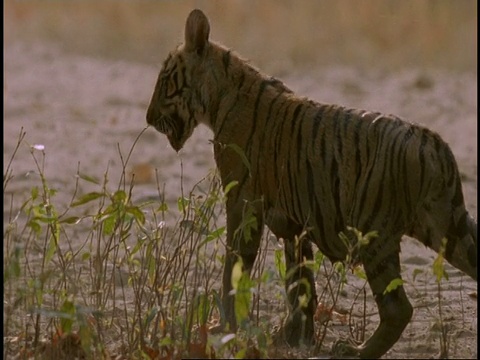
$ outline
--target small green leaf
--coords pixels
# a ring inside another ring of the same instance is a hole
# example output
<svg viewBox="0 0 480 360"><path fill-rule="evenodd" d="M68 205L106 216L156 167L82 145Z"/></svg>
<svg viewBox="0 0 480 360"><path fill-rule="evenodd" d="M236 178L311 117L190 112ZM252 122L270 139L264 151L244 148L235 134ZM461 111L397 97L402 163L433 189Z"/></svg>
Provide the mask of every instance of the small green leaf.
<svg viewBox="0 0 480 360"><path fill-rule="evenodd" d="M130 250L129 254L131 258L141 249L144 244L144 241L142 240L138 240L135 244L133 248Z"/></svg>
<svg viewBox="0 0 480 360"><path fill-rule="evenodd" d="M45 253L45 257L46 263L49 263L56 251L58 246L57 239L56 237L52 235L50 238L46 254Z"/></svg>
<svg viewBox="0 0 480 360"><path fill-rule="evenodd" d="M224 226L210 232L209 233L207 236L207 242L209 242L213 240L215 240L219 238L223 235L225 231L225 227Z"/></svg>
<svg viewBox="0 0 480 360"><path fill-rule="evenodd" d="M28 223L28 226L31 227L34 232L38 235L40 235L41 231L41 226L35 219L31 219Z"/></svg>
<svg viewBox="0 0 480 360"><path fill-rule="evenodd" d="M210 311L210 302L206 294L204 293L198 293L195 300L196 307L195 311L198 317L197 317L200 324L203 325L207 322Z"/></svg>
<svg viewBox="0 0 480 360"><path fill-rule="evenodd" d="M442 238L441 245L437 256L433 264L433 271L436 277L436 278L437 283L441 283L440 282L444 277L447 281L448 279L448 275L445 270L444 263L444 256L447 243L447 238Z"/></svg>
<svg viewBox="0 0 480 360"><path fill-rule="evenodd" d="M440 252L435 259L433 263L433 272L436 277L436 279L437 283L441 282L442 278L444 278L448 281L448 275L445 270L444 263L444 258L443 256Z"/></svg>
<svg viewBox="0 0 480 360"><path fill-rule="evenodd" d="M348 236L343 232L339 232L338 236L339 238L346 247L349 247L350 243Z"/></svg>
<svg viewBox="0 0 480 360"><path fill-rule="evenodd" d="M87 175L82 173L78 173L78 177L88 182L98 185L100 184L99 180L92 176Z"/></svg>
<svg viewBox="0 0 480 360"><path fill-rule="evenodd" d="M137 221L139 223L142 225L145 223L145 216L143 212L137 207L128 207L126 210L127 212L134 216L134 217Z"/></svg>
<svg viewBox="0 0 480 360"><path fill-rule="evenodd" d="M31 190L31 196L33 201L35 201L36 200L38 196L39 190L37 186L34 186Z"/></svg>
<svg viewBox="0 0 480 360"><path fill-rule="evenodd" d="M168 211L168 207L167 203L163 202L157 209L156 211L159 212L164 212Z"/></svg>
<svg viewBox="0 0 480 360"><path fill-rule="evenodd" d="M49 223L49 224L53 223L57 221L57 218L53 216L44 215L42 216L35 216L34 219L39 221L43 223Z"/></svg>
<svg viewBox="0 0 480 360"><path fill-rule="evenodd" d="M315 255L315 262L316 262L318 267L319 267L323 264L325 257L325 256L321 251L317 251Z"/></svg>
<svg viewBox="0 0 480 360"><path fill-rule="evenodd" d="M251 171L250 163L248 160L242 148L240 148L237 144L231 143L233 144L229 144L226 146L230 148L239 155L242 161L246 167L250 175Z"/></svg>
<svg viewBox="0 0 480 360"><path fill-rule="evenodd" d="M233 181L232 181L226 185L224 191L224 195L227 196L227 195L230 191L231 189L237 185L238 185L239 182L235 180Z"/></svg>
<svg viewBox="0 0 480 360"><path fill-rule="evenodd" d="M243 262L241 258L239 258L239 259L234 265L232 271L231 278L232 288L236 290L238 286L238 284L242 275Z"/></svg>
<svg viewBox="0 0 480 360"><path fill-rule="evenodd" d="M368 245L372 239L378 238L379 234L378 231L374 230L375 231L371 231L364 235L362 241L360 241L361 245Z"/></svg>
<svg viewBox="0 0 480 360"><path fill-rule="evenodd" d="M383 293L383 295L384 295L392 291L397 289L398 287L403 285L404 283L404 281L400 278L395 278L389 283Z"/></svg>
<svg viewBox="0 0 480 360"><path fill-rule="evenodd" d="M241 223L234 233L234 237L241 236L244 238L247 243L252 240L252 230L258 230L258 225L257 218L254 214L253 206L247 202L245 212Z"/></svg>
<svg viewBox="0 0 480 360"><path fill-rule="evenodd" d="M284 259L284 253L283 249L278 249L274 251L275 259L275 265L278 272L281 280L283 281L285 280L286 272L286 267Z"/></svg>
<svg viewBox="0 0 480 360"><path fill-rule="evenodd" d="M343 262L339 261L338 261L334 263L334 267L335 271L341 274L344 274L345 272L345 266Z"/></svg>
<svg viewBox="0 0 480 360"><path fill-rule="evenodd" d="M169 346L173 344L173 343L172 339L168 336L167 336L163 338L162 338L159 343L159 345L163 347L164 346Z"/></svg>
<svg viewBox="0 0 480 360"><path fill-rule="evenodd" d="M75 201L70 205L73 207L75 207L89 202L105 196L105 194L96 192L91 192L82 196L76 201Z"/></svg>
<svg viewBox="0 0 480 360"><path fill-rule="evenodd" d="M78 224L81 220L81 218L76 216L72 216L67 218L59 220L59 223L72 224Z"/></svg>
<svg viewBox="0 0 480 360"><path fill-rule="evenodd" d="M116 218L115 213L113 213L103 219L103 234L106 235L111 235L114 231L116 223Z"/></svg>
<svg viewBox="0 0 480 360"><path fill-rule="evenodd" d="M58 191L57 189L49 189L49 191L48 191L50 196L53 196L51 197L55 196Z"/></svg>
<svg viewBox="0 0 480 360"><path fill-rule="evenodd" d="M412 277L414 282L416 278L419 274L425 273L424 272L424 271L420 269L416 268L415 268L413 272L413 276Z"/></svg>
<svg viewBox="0 0 480 360"><path fill-rule="evenodd" d="M60 321L60 327L63 333L70 333L72 329L74 318L75 320L75 307L72 301L68 300L65 300L60 310L63 316L61 316Z"/></svg>
<svg viewBox="0 0 480 360"><path fill-rule="evenodd" d="M249 316L252 294L251 290L253 283L247 271L241 273L240 279L238 281L236 285L235 298L234 303L236 320L240 327L243 327ZM235 268L239 262L237 262L234 267ZM232 276L233 279L233 273Z"/></svg>
<svg viewBox="0 0 480 360"><path fill-rule="evenodd" d="M365 272L363 268L364 267L359 266L355 266L354 270L353 272L355 276L361 279L366 280L367 280L367 277Z"/></svg>
<svg viewBox="0 0 480 360"><path fill-rule="evenodd" d="M213 231L207 231L209 230L205 228L206 234L207 235L204 241L201 242L198 246L199 248L210 242L218 239L223 235L225 231L225 227L221 227Z"/></svg>
<svg viewBox="0 0 480 360"><path fill-rule="evenodd" d="M114 202L120 203L124 203L127 198L127 195L125 191L123 190L118 190L113 194L113 198Z"/></svg>
<svg viewBox="0 0 480 360"><path fill-rule="evenodd" d="M191 201L187 198L183 197L179 197L177 201L177 206L179 211L183 213L185 213L188 206L190 202Z"/></svg>

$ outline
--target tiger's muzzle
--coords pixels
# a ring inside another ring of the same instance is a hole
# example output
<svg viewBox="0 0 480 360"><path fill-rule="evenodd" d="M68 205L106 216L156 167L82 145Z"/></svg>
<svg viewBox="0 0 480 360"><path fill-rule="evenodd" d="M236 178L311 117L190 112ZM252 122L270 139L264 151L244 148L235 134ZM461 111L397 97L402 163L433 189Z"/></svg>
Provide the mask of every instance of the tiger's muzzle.
<svg viewBox="0 0 480 360"><path fill-rule="evenodd" d="M149 108L147 115L147 123L155 128L159 132L167 136L169 142L173 149L177 152L183 147L184 141L182 141L183 129L183 123L182 119L177 116L168 116L161 114L156 113Z"/></svg>

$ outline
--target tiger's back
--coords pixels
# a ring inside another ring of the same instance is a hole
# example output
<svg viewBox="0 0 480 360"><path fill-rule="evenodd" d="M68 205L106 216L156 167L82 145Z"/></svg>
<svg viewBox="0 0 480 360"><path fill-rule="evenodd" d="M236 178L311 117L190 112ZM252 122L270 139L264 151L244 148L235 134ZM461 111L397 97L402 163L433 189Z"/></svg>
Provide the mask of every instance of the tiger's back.
<svg viewBox="0 0 480 360"><path fill-rule="evenodd" d="M292 311L284 327L285 338L291 344L314 342L313 315L317 302L312 271L300 264L313 258L311 241L333 261L345 259L346 248L337 234L351 226L365 233L376 229L379 235L357 253L358 260L362 262L380 313L380 325L369 340L352 350L361 357L379 357L397 341L411 317L413 311L402 286L390 292L384 292L391 280L401 278L399 257L400 241L403 234L412 235L434 250L439 251L444 237L448 239L445 251L447 261L477 280L477 250L476 223L466 212L457 164L449 147L437 134L423 127L405 122L394 116L317 103L297 96L280 81L262 74L230 51L209 41L209 22L201 11L194 9L187 20L184 45L173 51L164 63L147 114L148 123L167 136L173 148L178 152L199 123L204 123L213 130L215 159L224 186L236 181L227 198L227 246L223 282L223 304L227 322L233 330L236 326L231 279L233 266L240 256L246 271L250 271L256 258L264 224L268 225L276 236L284 238L288 278L286 286ZM247 239L241 231L246 214L255 216L258 226ZM308 305L300 305L300 296L308 296ZM296 242L305 229L306 235Z"/></svg>
<svg viewBox="0 0 480 360"><path fill-rule="evenodd" d="M223 131L231 136L219 136L224 144L235 144L244 150L251 167L243 165L236 151L220 146L215 147L217 164L227 183L234 177L241 180L240 187L251 178L254 198L263 199L265 211L281 214L299 226L312 228L312 236L322 252L332 259L343 260L347 252L342 243L327 240L337 238L339 232L350 226L365 232L381 229L388 234L408 234L416 237L434 250L439 251L442 237L447 233L446 225L461 227L460 218L466 214L456 162L448 146L437 134L426 128L405 122L395 116L332 105L319 104L296 96L264 78L259 87L264 89L256 93L257 99L263 95L268 100L250 109L251 113L243 116L253 119L249 132L240 131L244 138L238 137L238 124L234 121L223 123ZM470 259L467 263L459 262L457 266L472 277L476 277L476 259ZM468 254L476 254L474 243L468 242L464 245ZM426 212L438 213L427 221ZM452 213L441 209L450 205L454 208ZM236 176L228 177L233 172L231 163L235 165ZM232 112L243 113L234 107ZM237 107L244 106L239 100ZM326 215L322 209L329 209ZM452 216L457 212L457 220ZM239 87L238 92L246 91Z"/></svg>

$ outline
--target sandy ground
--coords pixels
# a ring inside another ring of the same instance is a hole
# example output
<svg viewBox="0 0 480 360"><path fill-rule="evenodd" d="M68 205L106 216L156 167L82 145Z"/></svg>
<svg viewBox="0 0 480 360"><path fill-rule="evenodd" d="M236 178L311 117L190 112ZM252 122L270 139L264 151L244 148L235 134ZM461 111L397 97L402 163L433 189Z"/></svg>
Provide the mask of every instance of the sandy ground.
<svg viewBox="0 0 480 360"><path fill-rule="evenodd" d="M13 165L14 177L6 194L14 193L18 203L28 197L29 189L38 182L29 145L45 145L45 173L50 185L58 190L56 200L65 206L69 203L75 184L75 175L79 166L81 172L102 180L107 167L113 188L118 181L121 169L119 150L126 156L136 138L146 125L145 114L159 69L149 66L121 61L111 61L67 54L52 45L40 44L34 46L11 42L5 50L4 115L4 165L9 161L22 126L26 132L26 143L22 145ZM477 82L475 73L454 73L413 69L390 73L380 71L339 67L330 67L323 69L307 69L303 72L287 74L282 80L297 92L316 100L396 114L410 121L423 124L438 132L452 147L462 175L467 207L472 215L477 218ZM149 127L141 137L135 147L127 169L136 173L137 181L133 195L136 200L156 196L155 168L161 184L165 184L166 201L174 202L180 194L180 180L183 176L183 187L187 190L206 175L214 166L210 140L213 135L205 128L199 128L178 156L172 149L165 138ZM450 356L460 358L477 358L477 308L476 297L469 296L477 291L477 284L449 267L450 281L443 284L442 296L451 337ZM436 285L416 280L417 288L406 286L415 310L413 321L406 329L401 339L385 357L436 357L439 353L438 333L435 323L438 316ZM429 268L435 255L413 240L405 239L402 245L404 276L408 283L415 268ZM88 184L82 183L78 192L90 191ZM36 157L42 158L37 150Z"/></svg>

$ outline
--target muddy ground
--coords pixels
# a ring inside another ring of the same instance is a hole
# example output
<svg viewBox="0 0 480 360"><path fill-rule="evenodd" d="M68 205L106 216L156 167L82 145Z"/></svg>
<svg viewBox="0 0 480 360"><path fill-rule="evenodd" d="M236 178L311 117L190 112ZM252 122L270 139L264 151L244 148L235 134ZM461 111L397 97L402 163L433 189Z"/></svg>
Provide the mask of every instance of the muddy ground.
<svg viewBox="0 0 480 360"><path fill-rule="evenodd" d="M14 42L5 47L4 116L4 169L13 152L21 127L26 131L25 143L21 146L13 165L14 178L11 182L6 195L14 193L18 202L27 198L31 187L39 182L29 145L42 145L46 148L45 173L50 185L58 190L56 200L65 206L70 202L75 185L75 176L79 166L81 172L102 180L107 167L112 182L118 181L121 170L119 150L126 156L138 134L146 127L145 114L156 79L158 68L137 63L101 59L69 54L50 44L29 44ZM396 114L407 120L425 125L437 132L449 143L456 157L462 176L467 208L473 217L477 218L477 84L476 73L439 71L410 68L392 74L378 70L331 66L326 68L313 68L285 75L282 80L298 93L321 102L333 103ZM174 203L181 192L179 181L183 179L183 189L189 189L214 167L212 148L209 142L213 135L204 127L198 129L178 156L169 145L166 138L151 128L147 129L136 144L127 168L136 174L137 180L133 195L136 200L156 196L155 168L161 184L165 183L165 197L168 202ZM451 337L450 356L457 358L477 358L477 303L476 298L477 284L449 266L450 280L442 285L441 295L446 319ZM417 279L415 287L407 285L407 290L415 310L414 316L398 343L387 354L384 358L424 358L437 357L440 351L438 325L437 288L431 275L426 283ZM402 244L402 257L405 280L411 280L414 269L431 267L435 255L414 240L405 238ZM78 192L83 193L91 190L83 182ZM4 206L8 207L9 196L5 196Z"/></svg>

